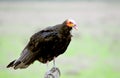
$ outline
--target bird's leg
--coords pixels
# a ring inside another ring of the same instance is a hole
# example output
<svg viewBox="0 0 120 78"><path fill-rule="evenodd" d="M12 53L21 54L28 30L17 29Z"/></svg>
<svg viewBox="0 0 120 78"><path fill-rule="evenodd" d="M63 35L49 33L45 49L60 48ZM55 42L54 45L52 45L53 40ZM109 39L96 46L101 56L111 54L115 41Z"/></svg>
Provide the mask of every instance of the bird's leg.
<svg viewBox="0 0 120 78"><path fill-rule="evenodd" d="M57 57L54 57L53 60L53 67L56 67L55 62L55 58Z"/></svg>
<svg viewBox="0 0 120 78"><path fill-rule="evenodd" d="M45 76L48 75L51 73L49 69L49 61L47 61L46 66L47 64L47 69L45 70L47 70L45 74ZM47 78L48 78L49 77L47 77ZM45 77L45 78L46 78L46 77Z"/></svg>
<svg viewBox="0 0 120 78"><path fill-rule="evenodd" d="M49 71L49 62L48 60L46 64L47 66L47 71Z"/></svg>

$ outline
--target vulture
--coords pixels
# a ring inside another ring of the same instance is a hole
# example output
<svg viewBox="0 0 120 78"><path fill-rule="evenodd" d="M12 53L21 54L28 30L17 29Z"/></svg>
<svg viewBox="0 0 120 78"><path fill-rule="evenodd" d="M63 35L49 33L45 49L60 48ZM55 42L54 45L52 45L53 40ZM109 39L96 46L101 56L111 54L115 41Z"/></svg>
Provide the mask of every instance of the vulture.
<svg viewBox="0 0 120 78"><path fill-rule="evenodd" d="M44 63L42 64L48 63L53 60L54 65L55 63L55 58L60 55L64 53L66 50L71 40L71 36L72 37L70 30L71 32L72 28L78 29L77 28L76 22L72 19L68 19L63 22L63 23L55 25L55 26L44 28L46 29L41 30L38 32L32 35L28 43L21 53L19 58L11 62L7 66L7 68L12 67L15 69L21 69L26 68L35 61L37 60L42 63Z"/></svg>

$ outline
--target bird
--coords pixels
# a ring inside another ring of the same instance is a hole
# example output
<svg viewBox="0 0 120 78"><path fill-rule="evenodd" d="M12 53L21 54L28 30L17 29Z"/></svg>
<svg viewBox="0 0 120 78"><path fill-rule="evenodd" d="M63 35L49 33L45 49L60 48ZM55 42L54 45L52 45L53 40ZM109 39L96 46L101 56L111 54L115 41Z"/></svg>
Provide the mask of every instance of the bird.
<svg viewBox="0 0 120 78"><path fill-rule="evenodd" d="M25 47L21 53L19 58L14 60L15 61L10 62L7 66L7 68L10 68L11 67L16 70L17 69L22 69L26 68L30 65L34 63L34 61L38 61L44 64L48 63L53 60L53 64L55 67L55 58L62 54L66 51L68 46L71 41L72 36L71 33L72 28L75 28L77 30L78 27L77 26L76 22L72 19L66 19L65 21L61 23L54 26L50 26L39 31L31 36L29 41L27 45Z"/></svg>

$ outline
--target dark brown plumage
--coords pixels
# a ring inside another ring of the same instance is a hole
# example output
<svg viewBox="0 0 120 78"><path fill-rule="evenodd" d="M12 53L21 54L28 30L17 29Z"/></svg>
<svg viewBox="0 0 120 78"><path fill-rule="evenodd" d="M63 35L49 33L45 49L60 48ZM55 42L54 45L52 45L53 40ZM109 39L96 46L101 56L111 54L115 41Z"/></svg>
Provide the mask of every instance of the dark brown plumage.
<svg viewBox="0 0 120 78"><path fill-rule="evenodd" d="M14 67L14 69L22 68L26 68L27 67L31 64L36 60L37 60L43 63L47 63L47 61L50 61L54 59L54 57L56 57L61 54L65 52L71 40L71 35L70 30L71 32L72 27L76 27L76 24L74 20L69 19L65 21L61 24L55 25L57 26L49 27L40 31L36 33L31 37L29 42L22 52L20 56L17 60L12 61L7 67L7 68L12 67Z"/></svg>

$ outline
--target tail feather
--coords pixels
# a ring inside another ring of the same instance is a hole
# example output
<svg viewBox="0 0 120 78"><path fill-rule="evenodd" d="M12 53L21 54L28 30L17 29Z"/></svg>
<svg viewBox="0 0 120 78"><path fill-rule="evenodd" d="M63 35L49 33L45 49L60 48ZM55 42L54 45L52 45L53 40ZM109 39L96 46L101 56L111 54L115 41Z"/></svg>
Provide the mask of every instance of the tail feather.
<svg viewBox="0 0 120 78"><path fill-rule="evenodd" d="M11 63L7 65L7 68L12 67L14 66L14 62L17 60L13 60L15 61L9 62Z"/></svg>
<svg viewBox="0 0 120 78"><path fill-rule="evenodd" d="M11 63L7 65L7 68L13 67L15 69L21 68L20 69L28 67L28 65L24 65L26 64L22 62L17 60L18 61L15 60L11 62L9 62Z"/></svg>
<svg viewBox="0 0 120 78"><path fill-rule="evenodd" d="M24 49L22 53L21 54L21 55L18 59L11 62L10 63L7 67L7 68L12 67L15 69L21 68L20 69L26 68L35 61L36 53L32 53L28 51L30 50L26 49Z"/></svg>

